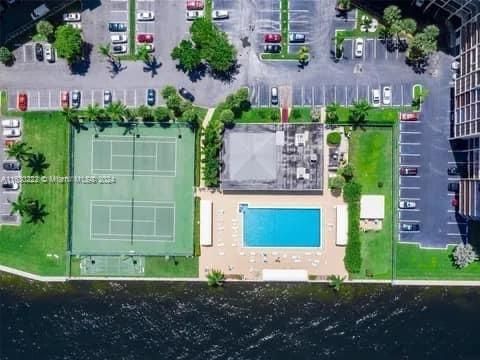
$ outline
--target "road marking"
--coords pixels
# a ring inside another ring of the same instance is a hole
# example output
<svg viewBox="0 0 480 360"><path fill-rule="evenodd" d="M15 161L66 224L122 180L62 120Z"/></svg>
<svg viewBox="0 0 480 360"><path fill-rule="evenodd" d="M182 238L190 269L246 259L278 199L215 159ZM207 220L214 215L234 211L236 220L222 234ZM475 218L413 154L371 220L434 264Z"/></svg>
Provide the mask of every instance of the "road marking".
<svg viewBox="0 0 480 360"><path fill-rule="evenodd" d="M399 155L409 157L419 157L422 155L418 154L410 154L402 153Z"/></svg>
<svg viewBox="0 0 480 360"><path fill-rule="evenodd" d="M454 222L447 222L448 225L465 225L468 223Z"/></svg>
<svg viewBox="0 0 480 360"><path fill-rule="evenodd" d="M457 211L450 209L446 211L449 213L453 213Z"/></svg>
<svg viewBox="0 0 480 360"><path fill-rule="evenodd" d="M401 104L403 107L404 103L404 91L403 84L401 84Z"/></svg>
<svg viewBox="0 0 480 360"><path fill-rule="evenodd" d="M376 38L372 39L374 40L374 59L376 59Z"/></svg>
<svg viewBox="0 0 480 360"><path fill-rule="evenodd" d="M409 200L418 201L422 199L420 198L415 198L401 197L401 200Z"/></svg>
<svg viewBox="0 0 480 360"><path fill-rule="evenodd" d="M400 221L408 223L420 223L420 221L418 220L413 220L403 219Z"/></svg>
<svg viewBox="0 0 480 360"><path fill-rule="evenodd" d="M127 92L126 88L125 90L124 88L124 98L123 103L126 104Z"/></svg>
<svg viewBox="0 0 480 360"><path fill-rule="evenodd" d="M399 188L402 190L419 190L422 188L413 186L411 187L405 187L403 186Z"/></svg>
<svg viewBox="0 0 480 360"><path fill-rule="evenodd" d="M337 96L336 87L334 84L334 101L336 104L337 100Z"/></svg>
<svg viewBox="0 0 480 360"><path fill-rule="evenodd" d="M24 61L26 64L26 45L24 45L23 48Z"/></svg>
<svg viewBox="0 0 480 360"><path fill-rule="evenodd" d="M359 93L359 87L357 83L356 90L356 100L358 103Z"/></svg>
<svg viewBox="0 0 480 360"><path fill-rule="evenodd" d="M400 134L406 134L419 135L422 133L418 131L400 131Z"/></svg>
<svg viewBox="0 0 480 360"><path fill-rule="evenodd" d="M403 209L399 208L398 210L401 211L414 212L418 212L421 210L417 209Z"/></svg>
<svg viewBox="0 0 480 360"><path fill-rule="evenodd" d="M400 230L399 233L420 233L420 231L406 231Z"/></svg>
<svg viewBox="0 0 480 360"><path fill-rule="evenodd" d="M51 90L49 90L48 95L48 99L49 109L53 108L52 107L51 102Z"/></svg>
<svg viewBox="0 0 480 360"><path fill-rule="evenodd" d="M408 145L417 146L422 144L420 143L413 143L403 142L405 143L400 142L399 145Z"/></svg>
<svg viewBox="0 0 480 360"><path fill-rule="evenodd" d="M134 105L136 108L137 104L137 92L135 88L134 93Z"/></svg>
<svg viewBox="0 0 480 360"><path fill-rule="evenodd" d="M447 236L466 236L466 234L458 233L447 233Z"/></svg>
<svg viewBox="0 0 480 360"><path fill-rule="evenodd" d="M323 104L326 105L327 105L326 102L326 88L324 84L323 87Z"/></svg>

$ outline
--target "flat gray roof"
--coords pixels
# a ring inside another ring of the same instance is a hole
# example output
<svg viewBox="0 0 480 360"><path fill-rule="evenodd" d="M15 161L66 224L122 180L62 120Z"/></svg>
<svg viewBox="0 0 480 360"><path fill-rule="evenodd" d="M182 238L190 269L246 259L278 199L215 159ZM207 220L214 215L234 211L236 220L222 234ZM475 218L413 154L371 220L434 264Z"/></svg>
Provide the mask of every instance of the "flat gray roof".
<svg viewBox="0 0 480 360"><path fill-rule="evenodd" d="M313 124L237 124L233 129L225 129L221 154L222 165L221 170L221 188L226 191L322 191L323 177L323 124L311 123Z"/></svg>

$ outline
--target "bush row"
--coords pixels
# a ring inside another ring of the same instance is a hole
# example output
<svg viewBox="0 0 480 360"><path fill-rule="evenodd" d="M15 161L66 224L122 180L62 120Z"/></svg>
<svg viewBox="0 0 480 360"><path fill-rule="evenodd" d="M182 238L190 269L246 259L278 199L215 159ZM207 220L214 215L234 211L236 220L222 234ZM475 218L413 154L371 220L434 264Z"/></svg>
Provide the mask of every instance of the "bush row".
<svg viewBox="0 0 480 360"><path fill-rule="evenodd" d="M348 242L344 261L346 269L351 273L359 273L362 265L360 234L360 207L361 185L353 181L349 181L344 187L343 192L344 199L348 204Z"/></svg>

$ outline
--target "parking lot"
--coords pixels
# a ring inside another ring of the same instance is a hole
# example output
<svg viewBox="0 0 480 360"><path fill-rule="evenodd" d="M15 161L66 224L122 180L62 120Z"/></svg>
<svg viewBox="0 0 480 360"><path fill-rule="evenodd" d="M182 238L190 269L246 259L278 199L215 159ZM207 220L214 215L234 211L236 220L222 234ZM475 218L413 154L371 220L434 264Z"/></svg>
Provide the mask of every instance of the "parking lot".
<svg viewBox="0 0 480 360"><path fill-rule="evenodd" d="M364 41L363 53L361 57L356 57L354 53L355 52L354 39L346 39L344 42L344 52L342 61L347 61L351 60L359 62L376 62L380 63L385 62L396 62L404 64L406 59L405 52L401 52L398 48L391 51L387 50L386 46L381 40L374 38L365 38Z"/></svg>
<svg viewBox="0 0 480 360"><path fill-rule="evenodd" d="M410 106L412 101L412 89L413 83L404 82L406 83L388 84L384 83L374 84L361 84L343 85L321 84L313 86L295 86L291 88L293 106L301 107L320 106L328 105L333 102L337 102L341 105L350 106L353 102L364 99L372 103L372 88L382 88L388 85L392 87L392 101L391 106ZM271 106L270 95L270 88L282 85L280 84L268 84L260 81L259 83L249 86L251 101L253 106L266 107Z"/></svg>

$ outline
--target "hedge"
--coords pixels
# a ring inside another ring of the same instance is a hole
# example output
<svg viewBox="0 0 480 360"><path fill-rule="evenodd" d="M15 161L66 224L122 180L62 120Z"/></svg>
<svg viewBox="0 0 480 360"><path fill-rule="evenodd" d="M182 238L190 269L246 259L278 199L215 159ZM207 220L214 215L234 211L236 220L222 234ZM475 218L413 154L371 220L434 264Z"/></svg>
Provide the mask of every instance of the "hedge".
<svg viewBox="0 0 480 360"><path fill-rule="evenodd" d="M348 241L344 261L346 269L351 273L359 273L362 265L360 234L360 210L361 184L352 181L345 184L343 196L345 201L348 203Z"/></svg>
<svg viewBox="0 0 480 360"><path fill-rule="evenodd" d="M332 145L339 145L341 141L341 134L338 132L332 132L327 135L327 144Z"/></svg>

